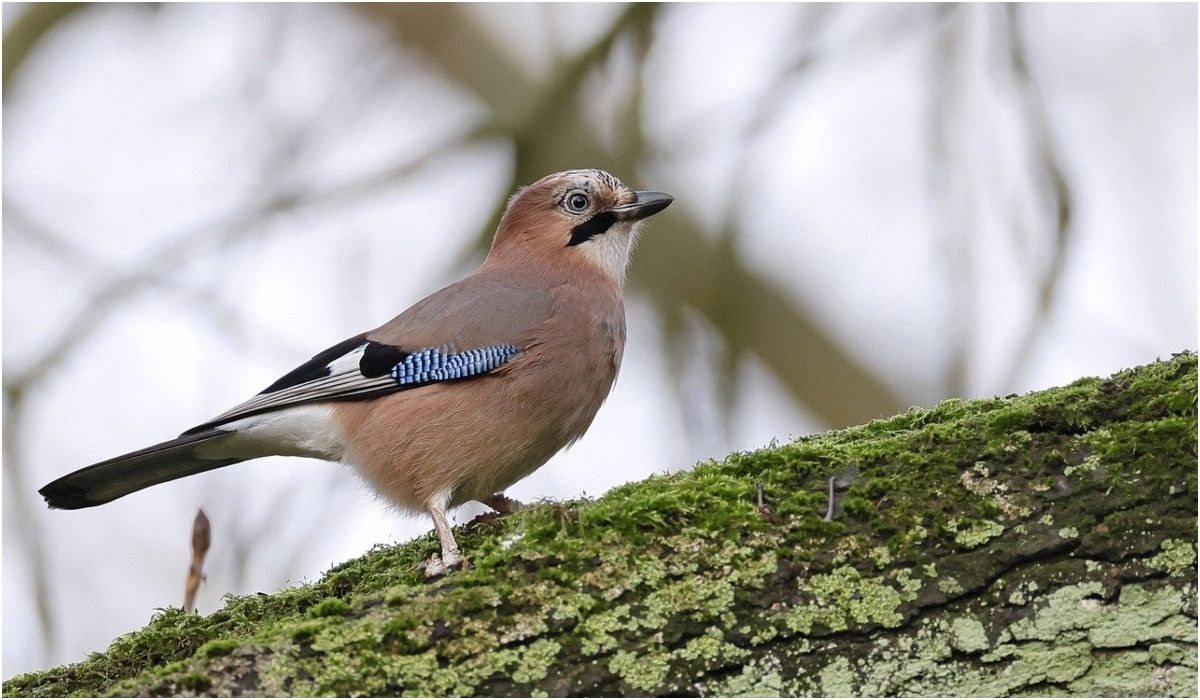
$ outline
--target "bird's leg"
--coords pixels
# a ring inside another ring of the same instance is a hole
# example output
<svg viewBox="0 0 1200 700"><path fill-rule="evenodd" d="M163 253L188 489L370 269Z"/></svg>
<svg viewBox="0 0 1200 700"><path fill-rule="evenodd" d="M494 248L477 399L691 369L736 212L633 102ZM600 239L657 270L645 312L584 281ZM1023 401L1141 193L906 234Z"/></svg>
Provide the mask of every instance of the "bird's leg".
<svg viewBox="0 0 1200 700"><path fill-rule="evenodd" d="M457 566L466 566L467 560L463 556L454 538L450 524L445 514L445 510L448 504L448 498L437 498L427 504L442 550L441 556L433 554L425 564L425 577L436 577L448 572Z"/></svg>
<svg viewBox="0 0 1200 700"><path fill-rule="evenodd" d="M524 503L506 496L502 493L496 493L481 501L485 505L491 508L501 515L508 515L516 512L525 507Z"/></svg>

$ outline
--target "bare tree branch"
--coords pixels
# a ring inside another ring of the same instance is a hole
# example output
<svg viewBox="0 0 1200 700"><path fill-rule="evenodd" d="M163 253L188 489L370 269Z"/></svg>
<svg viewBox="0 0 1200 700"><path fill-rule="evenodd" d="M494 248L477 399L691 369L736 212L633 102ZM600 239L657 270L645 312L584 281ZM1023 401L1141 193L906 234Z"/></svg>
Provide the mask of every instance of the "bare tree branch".
<svg viewBox="0 0 1200 700"><path fill-rule="evenodd" d="M966 390L975 329L975 315L978 291L971 259L976 230L968 216L972 207L968 168L956 154L952 142L964 109L961 96L966 92L966 52L964 24L970 19L963 6L942 3L933 9L934 47L930 79L931 95L928 106L929 191L937 212L933 234L938 240L948 292L947 316L943 343L948 355L944 370L942 394L948 396L962 396Z"/></svg>
<svg viewBox="0 0 1200 700"><path fill-rule="evenodd" d="M1008 33L1008 51L1013 79L1018 90L1036 163L1035 181L1046 223L1046 233L1052 242L1050 258L1043 269L1036 290L1035 301L1029 320L1013 347L1013 352L1001 376L999 387L1012 387L1026 368L1038 339L1044 329L1055 303L1068 249L1072 240L1071 230L1073 207L1073 197L1052 138L1048 115L1042 94L1030 69L1022 35L1020 9L1017 4L1006 4L1003 24Z"/></svg>

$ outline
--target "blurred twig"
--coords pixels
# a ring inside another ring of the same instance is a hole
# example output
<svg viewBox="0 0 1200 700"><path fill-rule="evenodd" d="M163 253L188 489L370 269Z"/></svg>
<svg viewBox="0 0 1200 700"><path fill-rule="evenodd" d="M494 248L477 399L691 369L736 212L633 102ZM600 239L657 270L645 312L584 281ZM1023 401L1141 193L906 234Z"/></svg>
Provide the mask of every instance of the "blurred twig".
<svg viewBox="0 0 1200 700"><path fill-rule="evenodd" d="M939 240L948 291L946 330L943 343L947 354L944 372L942 394L946 396L963 396L967 390L967 380L974 334L977 291L971 253L977 229L967 214L973 210L970 174L954 144L955 129L962 120L964 95L969 93L965 66L964 25L971 17L962 5L940 4L932 8L934 46L930 84L929 112L930 194L938 214L934 221L932 235Z"/></svg>
<svg viewBox="0 0 1200 700"><path fill-rule="evenodd" d="M195 598L201 582L204 578L203 569L206 556L211 544L211 530L210 521L204 509L200 508L194 518L191 541L191 559L186 580L183 608L184 612L191 612L195 610Z"/></svg>
<svg viewBox="0 0 1200 700"><path fill-rule="evenodd" d="M1051 136L1048 116L1043 97L1031 72L1021 30L1020 7L1012 3L1004 5L1003 25L1007 32L1010 67L1025 117L1037 169L1034 174L1035 196L1043 195L1038 203L1044 208L1047 233L1052 243L1050 256L1037 283L1035 302L1028 321L1014 345L1013 352L997 386L1002 390L1014 386L1028 363L1039 336L1043 330L1053 308L1071 240L1073 197Z"/></svg>
<svg viewBox="0 0 1200 700"><path fill-rule="evenodd" d="M956 99L967 91L962 66L966 49L962 24L972 17L957 5L939 5L936 10L939 21L932 104L932 190L943 211L941 223L951 301L947 340L949 357L945 373L946 395L965 395L978 307L977 271L970 260L979 223L966 215L980 210L964 187L968 181L967 169L957 162L951 144L952 123L961 109ZM1006 391L1015 386L1052 311L1070 239L1072 195L1051 138L1049 122L1042 96L1030 71L1020 31L1019 7L1011 4L1000 8L970 8L1002 33L1000 62L1014 89L1028 142L1032 217L1049 239L1050 258L1041 265L1031 265L1037 277L1029 317L1014 341L1011 352L992 387ZM1013 225L1018 233L1022 223L1017 211ZM1022 239L1019 233L1011 237L1018 247Z"/></svg>
<svg viewBox="0 0 1200 700"><path fill-rule="evenodd" d="M17 517L5 521L20 523L24 530L21 549L28 560L28 574L33 591L35 613L44 633L41 640L43 655L47 657L53 652L57 638L56 620L50 594L49 568L43 547L42 520L31 512L29 493L33 492L25 470L20 467L25 463L21 448L24 435L25 399L28 395L24 387L4 385L3 467L5 507Z"/></svg>

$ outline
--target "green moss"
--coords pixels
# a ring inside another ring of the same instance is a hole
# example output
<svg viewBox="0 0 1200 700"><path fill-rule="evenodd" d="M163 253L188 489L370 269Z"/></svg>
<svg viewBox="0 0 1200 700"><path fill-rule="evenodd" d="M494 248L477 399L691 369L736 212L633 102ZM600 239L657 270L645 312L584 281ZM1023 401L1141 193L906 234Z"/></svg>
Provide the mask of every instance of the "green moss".
<svg viewBox="0 0 1200 700"><path fill-rule="evenodd" d="M181 675L176 681L176 685L185 690L199 693L208 690L211 686L211 679L200 673L194 672Z"/></svg>
<svg viewBox="0 0 1200 700"><path fill-rule="evenodd" d="M338 598L328 598L313 606L308 611L308 615L312 618L338 616L343 616L350 612L350 606L345 600Z"/></svg>
<svg viewBox="0 0 1200 700"><path fill-rule="evenodd" d="M238 647L238 640L224 639L217 639L206 643L198 649L196 655L205 658L214 658L227 655Z"/></svg>

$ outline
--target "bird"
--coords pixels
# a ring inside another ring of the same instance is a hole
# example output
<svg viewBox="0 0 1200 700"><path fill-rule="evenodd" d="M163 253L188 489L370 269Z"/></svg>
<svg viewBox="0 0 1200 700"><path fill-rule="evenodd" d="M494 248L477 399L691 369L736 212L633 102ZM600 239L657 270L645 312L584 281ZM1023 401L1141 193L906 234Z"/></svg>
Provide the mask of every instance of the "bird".
<svg viewBox="0 0 1200 700"><path fill-rule="evenodd" d="M661 192L633 190L603 169L581 169L553 173L517 190L505 208L486 258L472 274L428 296L382 325L333 345L279 378L253 397L167 441L79 469L39 489L50 509L79 509L101 505L151 486L261 457L279 455L317 458L351 465L380 496L403 511L429 514L441 548L422 564L427 577L469 566L455 539L446 511L469 501L508 502L502 492L584 435L615 382L627 339L623 295L627 267L645 219L669 207L674 197Z"/></svg>

